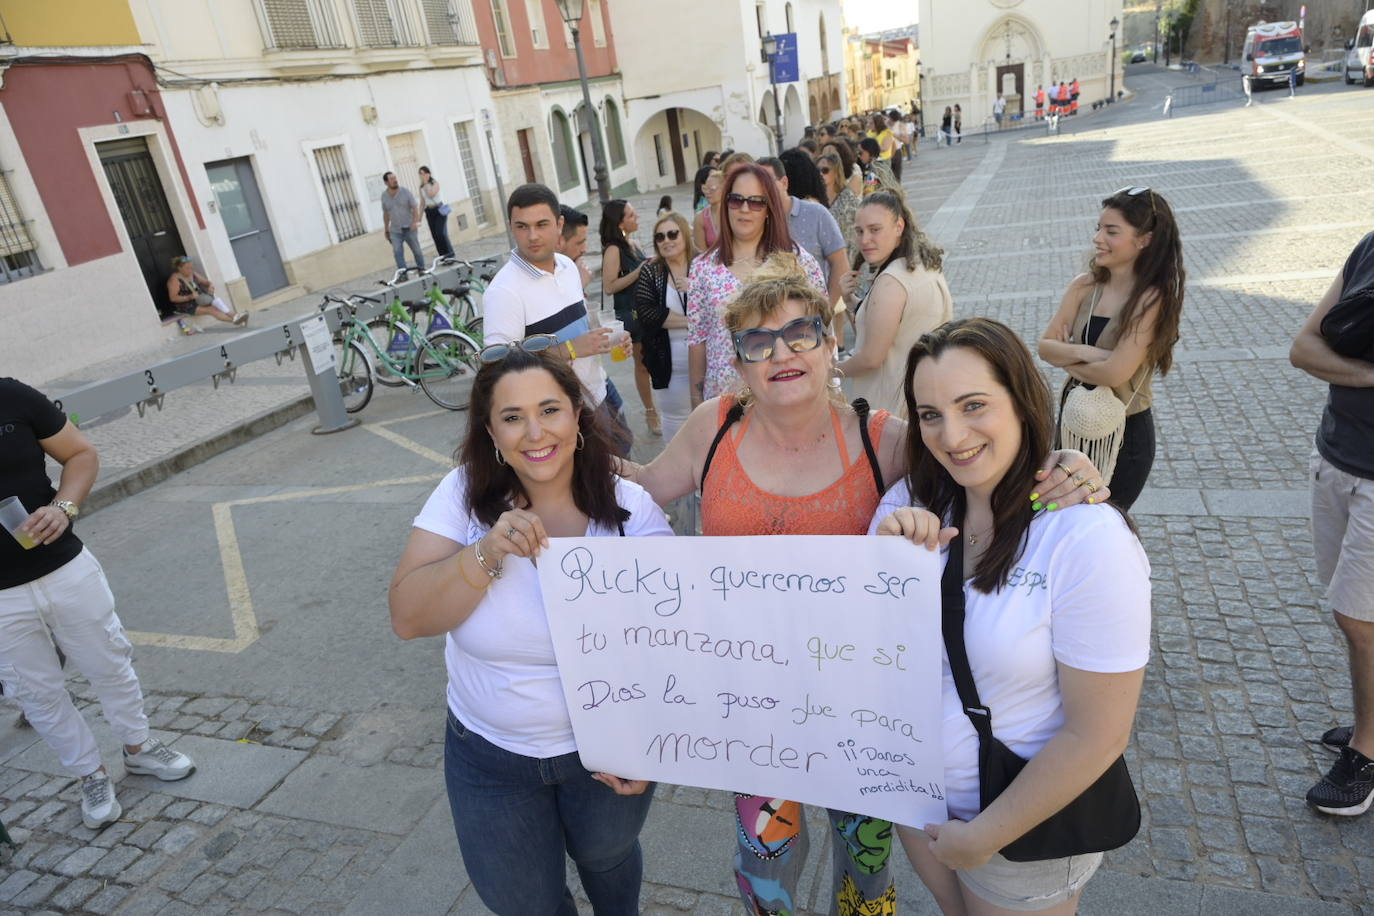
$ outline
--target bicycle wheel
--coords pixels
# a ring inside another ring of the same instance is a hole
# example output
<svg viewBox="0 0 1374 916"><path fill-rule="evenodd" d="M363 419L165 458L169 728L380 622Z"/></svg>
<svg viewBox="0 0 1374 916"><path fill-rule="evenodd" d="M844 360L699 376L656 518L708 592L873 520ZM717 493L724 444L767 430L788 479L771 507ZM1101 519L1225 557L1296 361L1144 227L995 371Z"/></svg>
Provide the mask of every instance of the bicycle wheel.
<svg viewBox="0 0 1374 916"><path fill-rule="evenodd" d="M386 317L372 319L367 324L367 330L375 343L379 352L388 354L399 363L404 364L409 360L411 346L407 338L396 340L397 335L403 333L395 329ZM373 367L374 377L376 382L387 387L399 387L405 384L404 380L391 369L384 360L377 358Z"/></svg>
<svg viewBox="0 0 1374 916"><path fill-rule="evenodd" d="M351 340L346 343L334 341L335 363L335 371L346 412L355 413L360 411L369 403L374 390L372 365L366 353L360 344Z"/></svg>
<svg viewBox="0 0 1374 916"><path fill-rule="evenodd" d="M477 345L468 336L452 330L439 330L425 337L426 345L416 355L414 374L425 393L434 403L448 410L461 410L468 406L473 381L477 368Z"/></svg>
<svg viewBox="0 0 1374 916"><path fill-rule="evenodd" d="M480 348L483 344L483 317L470 296L466 295L450 297L449 302L450 309L456 322L461 324L461 330L465 331Z"/></svg>

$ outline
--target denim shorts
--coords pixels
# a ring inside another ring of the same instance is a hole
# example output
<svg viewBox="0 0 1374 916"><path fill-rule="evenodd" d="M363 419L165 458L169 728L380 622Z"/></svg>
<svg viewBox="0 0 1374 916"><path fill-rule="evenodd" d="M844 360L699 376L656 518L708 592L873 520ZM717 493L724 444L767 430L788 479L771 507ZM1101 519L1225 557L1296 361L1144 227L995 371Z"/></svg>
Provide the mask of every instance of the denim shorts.
<svg viewBox="0 0 1374 916"><path fill-rule="evenodd" d="M1061 904L1076 895L1100 867L1104 857L1101 852L1086 855L1032 862L1013 862L996 853L987 864L976 869L955 871L959 880L968 891L991 904L1009 910L1024 912L1038 911Z"/></svg>

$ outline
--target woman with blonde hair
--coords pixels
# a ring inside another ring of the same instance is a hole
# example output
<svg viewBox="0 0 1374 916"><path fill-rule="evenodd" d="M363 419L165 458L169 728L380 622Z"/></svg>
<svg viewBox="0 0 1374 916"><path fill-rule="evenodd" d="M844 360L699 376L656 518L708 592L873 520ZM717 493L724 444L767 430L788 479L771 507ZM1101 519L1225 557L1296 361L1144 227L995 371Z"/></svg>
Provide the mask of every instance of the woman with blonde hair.
<svg viewBox="0 0 1374 916"><path fill-rule="evenodd" d="M694 410L680 432L647 467L623 462L621 471L644 486L660 506L700 489L702 534L726 536L822 534L865 534L887 484L906 474L906 424L880 408L870 414L866 404L846 405L830 382L834 371L834 337L829 326L830 304L796 255L780 250L758 268L725 309L724 324L743 389L708 400ZM795 891L809 845L800 803L781 798L741 795L736 798L736 880L748 912L797 912ZM840 811L829 812L834 852L832 912L838 900L882 902L891 913L896 894L886 862L891 849L891 825L879 819ZM1088 493L1069 482L1071 472L1096 478L1096 471L1080 453L1054 453L1024 482L1046 500L1080 501ZM865 850L873 854L861 869L853 855Z"/></svg>
<svg viewBox="0 0 1374 916"><path fill-rule="evenodd" d="M952 318L952 298L942 271L943 253L921 229L903 198L890 192L880 191L867 196L857 211L853 232L861 252L842 281L846 302L854 312L857 338L850 356L838 364L837 370L852 383L853 395L865 398L871 406L905 417L906 409L902 393L907 354L920 336ZM859 266L866 263L877 276L861 299L857 295Z"/></svg>
<svg viewBox="0 0 1374 916"><path fill-rule="evenodd" d="M686 303L690 279L690 264L696 253L686 218L677 212L661 214L653 228L653 256L644 266L635 285L635 317L640 328L643 361L650 375L665 440L671 440L685 422L692 409L688 359Z"/></svg>

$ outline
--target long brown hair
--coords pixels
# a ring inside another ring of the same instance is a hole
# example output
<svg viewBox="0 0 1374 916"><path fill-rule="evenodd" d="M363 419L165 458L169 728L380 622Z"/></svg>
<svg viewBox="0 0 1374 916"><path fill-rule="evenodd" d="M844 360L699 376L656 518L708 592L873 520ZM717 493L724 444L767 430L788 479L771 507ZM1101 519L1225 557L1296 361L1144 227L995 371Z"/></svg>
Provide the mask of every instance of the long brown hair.
<svg viewBox="0 0 1374 916"><path fill-rule="evenodd" d="M921 336L908 355L904 385L905 402L911 420L907 436L908 483L913 500L939 517L964 526L965 492L923 442L914 388L914 371L925 358L937 358L951 348L967 348L984 358L998 382L1008 391L1021 428L1021 449L995 488L991 498L994 532L992 540L978 562L971 581L974 588L986 594L1000 590L1025 546L1029 526L1035 514L1028 499L1035 475L1051 444L1053 410L1051 393L1024 342L1009 327L992 319L979 317L952 320Z"/></svg>
<svg viewBox="0 0 1374 916"><path fill-rule="evenodd" d="M548 372L561 390L568 396L577 415L582 444L575 456L571 488L575 506L593 522L613 529L629 518L629 513L616 503L611 442L571 365L544 352L529 353L515 346L505 359L481 365L475 377L469 403L467 436L455 455L456 463L467 472L466 510L483 525L492 526L503 512L515 507L527 507L530 501L519 477L510 465L496 460L496 446L488 431L494 391L500 379L513 372L540 370Z"/></svg>
<svg viewBox="0 0 1374 916"><path fill-rule="evenodd" d="M721 201L723 216L717 229L718 237L714 248L722 265L728 268L733 262L733 246L734 238L728 214L727 198L740 178L745 175L751 175L758 181L768 202L763 233L759 241L757 256L760 261L779 251L790 252L795 251L796 247L790 234L787 212L773 173L768 169L753 162L743 162L731 167L725 176L721 192Z"/></svg>
<svg viewBox="0 0 1374 916"><path fill-rule="evenodd" d="M1140 252L1134 264L1134 285L1118 316L1121 338L1133 332L1141 319L1143 311L1142 300L1148 291L1154 290L1157 296L1157 314L1153 338L1146 358L1162 375L1167 375L1172 365L1172 350L1178 341L1186 277L1177 222L1168 202L1154 190L1148 188L1133 194L1124 189L1103 200L1100 206L1117 210L1139 234L1151 233L1151 240ZM1110 278L1110 271L1093 263L1089 268L1096 283L1103 284Z"/></svg>
<svg viewBox="0 0 1374 916"><path fill-rule="evenodd" d="M864 198L859 207L859 211L869 206L881 206L905 224L902 235L888 262L899 257L904 259L908 270L913 270L918 262L927 270L938 271L942 270L943 249L938 248L920 227L904 199L893 192L884 190L875 192ZM863 263L862 254L856 254L852 268L858 271Z"/></svg>

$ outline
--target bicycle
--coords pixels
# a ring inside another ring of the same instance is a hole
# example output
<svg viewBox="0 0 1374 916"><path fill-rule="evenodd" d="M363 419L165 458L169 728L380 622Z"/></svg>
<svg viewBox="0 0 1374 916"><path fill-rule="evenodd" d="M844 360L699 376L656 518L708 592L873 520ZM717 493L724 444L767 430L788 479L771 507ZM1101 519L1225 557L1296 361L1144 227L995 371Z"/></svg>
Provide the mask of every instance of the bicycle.
<svg viewBox="0 0 1374 916"><path fill-rule="evenodd" d="M336 367L347 412L356 413L366 406L372 395L374 380L381 380L377 367L385 366L398 385L417 386L438 406L451 410L466 408L472 379L477 369L478 345L467 335L452 329L439 329L422 336L406 319L395 316L395 310L404 308L395 300L388 306L398 330L407 333L410 345L404 354L393 353L376 342L370 326L357 318L357 306L350 300L327 294L320 308L324 312L330 303L338 306L339 334L335 341ZM353 298L376 303L381 300L359 295Z"/></svg>

